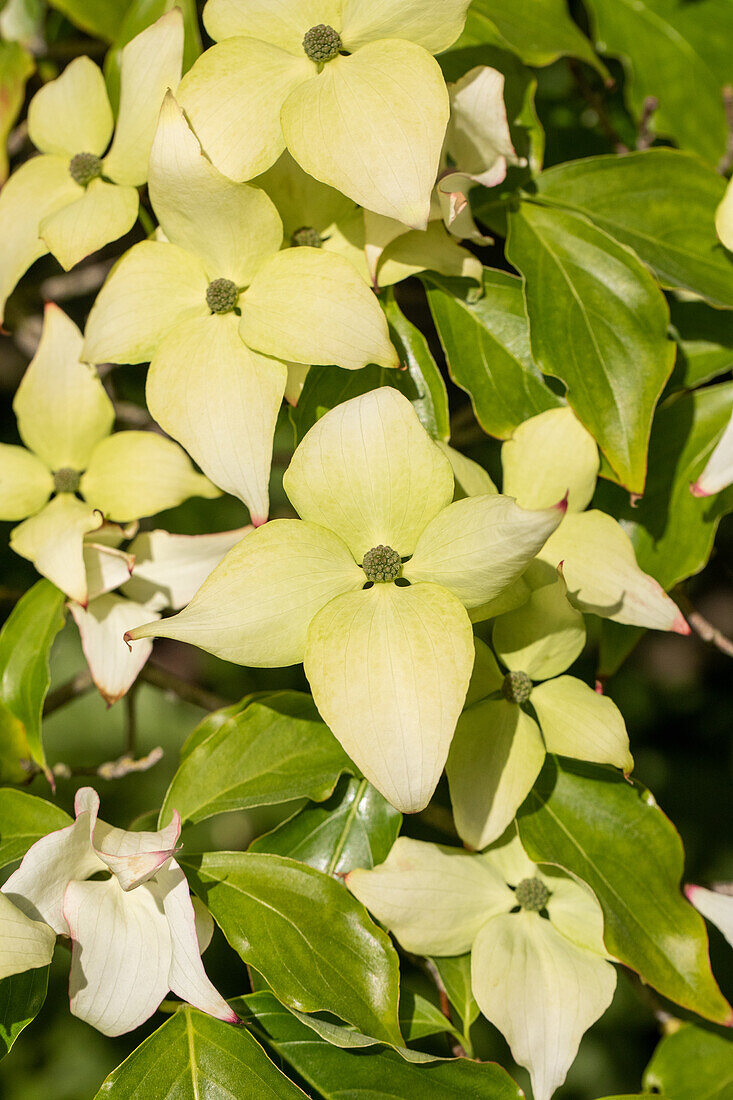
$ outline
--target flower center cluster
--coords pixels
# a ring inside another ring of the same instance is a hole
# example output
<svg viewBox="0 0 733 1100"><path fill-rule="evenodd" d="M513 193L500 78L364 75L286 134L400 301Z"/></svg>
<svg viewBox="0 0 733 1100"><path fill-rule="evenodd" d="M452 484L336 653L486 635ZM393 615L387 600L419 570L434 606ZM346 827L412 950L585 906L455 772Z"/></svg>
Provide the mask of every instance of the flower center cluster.
<svg viewBox="0 0 733 1100"><path fill-rule="evenodd" d="M393 581L400 577L402 569L401 556L390 546L378 545L367 552L364 556L362 566L367 579L373 582L388 582Z"/></svg>
<svg viewBox="0 0 733 1100"><path fill-rule="evenodd" d="M81 186L86 187L95 179L99 178L102 174L103 166L101 158L92 153L82 152L74 156L69 163L69 172L73 180Z"/></svg>
<svg viewBox="0 0 733 1100"><path fill-rule="evenodd" d="M511 671L505 677L502 686L502 694L506 700L518 704L526 703L531 694L532 688L532 682L528 674L522 671Z"/></svg>
<svg viewBox="0 0 733 1100"><path fill-rule="evenodd" d="M81 473L74 469L65 467L54 472L54 488L57 493L76 493L79 488L81 477Z"/></svg>
<svg viewBox="0 0 733 1100"><path fill-rule="evenodd" d="M295 247L308 247L321 248L323 243L320 233L314 228L310 226L305 226L296 230L291 237L291 244Z"/></svg>
<svg viewBox="0 0 733 1100"><path fill-rule="evenodd" d="M306 32L302 44L307 57L317 63L327 62L337 57L342 47L340 35L330 25L320 24L313 27Z"/></svg>
<svg viewBox="0 0 733 1100"><path fill-rule="evenodd" d="M222 314L235 310L239 296L239 291L234 281L224 278L219 278L210 283L206 292L206 302L213 313Z"/></svg>
<svg viewBox="0 0 733 1100"><path fill-rule="evenodd" d="M541 879L536 877L522 880L517 886L515 893L517 903L525 910L539 912L546 906L550 893L547 887Z"/></svg>

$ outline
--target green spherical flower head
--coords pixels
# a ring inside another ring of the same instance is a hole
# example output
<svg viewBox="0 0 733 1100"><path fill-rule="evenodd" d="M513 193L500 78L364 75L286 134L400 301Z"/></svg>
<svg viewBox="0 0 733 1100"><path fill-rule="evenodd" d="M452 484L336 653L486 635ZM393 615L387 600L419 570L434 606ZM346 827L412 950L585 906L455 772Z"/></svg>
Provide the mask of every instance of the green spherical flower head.
<svg viewBox="0 0 733 1100"><path fill-rule="evenodd" d="M509 673L505 676L501 690L504 697L507 701L513 702L519 704L525 703L529 698L532 690L532 683L530 678L524 671L514 671Z"/></svg>
<svg viewBox="0 0 733 1100"><path fill-rule="evenodd" d="M325 24L320 24L307 31L303 40L303 47L308 58L317 63L327 62L337 57L342 47L341 37L335 29Z"/></svg>
<svg viewBox="0 0 733 1100"><path fill-rule="evenodd" d="M239 290L234 282L225 278L220 278L211 282L207 288L206 297L207 304L213 313L222 314L233 311L236 306L239 296Z"/></svg>
<svg viewBox="0 0 733 1100"><path fill-rule="evenodd" d="M95 179L101 177L103 168L102 160L94 154L85 152L74 155L69 164L69 172L73 180L81 186L86 187Z"/></svg>
<svg viewBox="0 0 733 1100"><path fill-rule="evenodd" d="M401 557L394 549L388 546L380 545L369 550L364 556L362 566L368 580L375 582L391 582L400 577L402 569Z"/></svg>
<svg viewBox="0 0 733 1100"><path fill-rule="evenodd" d="M524 879L517 885L515 893L517 903L525 910L539 912L545 907L550 896L550 892L542 880L536 877L529 879Z"/></svg>
<svg viewBox="0 0 733 1100"><path fill-rule="evenodd" d="M308 247L321 248L323 243L320 233L314 228L309 226L305 226L296 230L291 237L291 244L295 247Z"/></svg>
<svg viewBox="0 0 733 1100"><path fill-rule="evenodd" d="M80 472L71 468L62 468L54 472L54 488L57 493L74 493L78 491L81 478Z"/></svg>

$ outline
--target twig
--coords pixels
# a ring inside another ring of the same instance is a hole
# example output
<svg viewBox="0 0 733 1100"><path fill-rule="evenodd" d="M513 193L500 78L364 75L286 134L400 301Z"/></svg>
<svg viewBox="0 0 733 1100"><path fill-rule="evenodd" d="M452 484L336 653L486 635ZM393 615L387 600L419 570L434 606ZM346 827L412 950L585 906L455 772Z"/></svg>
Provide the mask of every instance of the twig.
<svg viewBox="0 0 733 1100"><path fill-rule="evenodd" d="M572 59L568 59L568 66L582 96L597 115L599 124L605 135L614 145L616 153L626 154L630 151L628 147L623 141L610 118L603 97L592 86L587 79L579 63Z"/></svg>
<svg viewBox="0 0 733 1100"><path fill-rule="evenodd" d="M711 645L726 655L733 658L733 641L706 619L692 604L684 593L677 591L675 597L683 612L691 628L702 640Z"/></svg>
<svg viewBox="0 0 733 1100"><path fill-rule="evenodd" d="M725 175L733 166L733 85L726 85L722 90L723 103L728 127L728 136L726 146L726 150L717 167L719 173Z"/></svg>
<svg viewBox="0 0 733 1100"><path fill-rule="evenodd" d="M50 693L46 698L43 710L43 718L47 717L58 709L86 694L95 687L89 669L85 669Z"/></svg>
<svg viewBox="0 0 733 1100"><path fill-rule="evenodd" d="M51 769L53 776L60 779L69 779L75 777L87 777L94 776L107 780L117 779L133 773L147 771L160 761L164 755L161 747L156 747L144 756L136 759L126 754L115 760L96 765L86 766L70 766L62 762L55 764ZM29 779L44 771L36 763L29 762L28 771Z"/></svg>
<svg viewBox="0 0 733 1100"><path fill-rule="evenodd" d="M222 698L158 665L148 662L140 674L139 679L162 690L171 692L184 701L208 711L217 710L232 704L233 700Z"/></svg>
<svg viewBox="0 0 733 1100"><path fill-rule="evenodd" d="M655 133L651 126L652 119L659 107L659 101L657 97L653 96L647 96L644 101L641 119L639 122L636 144L636 149L641 151L649 148L653 143L656 137Z"/></svg>

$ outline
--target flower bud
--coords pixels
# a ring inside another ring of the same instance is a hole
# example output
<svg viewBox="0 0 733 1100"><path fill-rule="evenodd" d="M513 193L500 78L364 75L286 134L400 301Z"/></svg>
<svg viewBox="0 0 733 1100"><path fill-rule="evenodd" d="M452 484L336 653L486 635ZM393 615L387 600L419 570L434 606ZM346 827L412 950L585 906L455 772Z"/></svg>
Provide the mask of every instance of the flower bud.
<svg viewBox="0 0 733 1100"><path fill-rule="evenodd" d="M307 31L303 40L303 47L306 54L311 60L317 63L324 63L337 57L342 47L340 35L330 25L320 24Z"/></svg>
<svg viewBox="0 0 733 1100"><path fill-rule="evenodd" d="M531 694L532 688L532 682L528 674L522 671L511 671L505 677L502 686L502 694L506 700L518 704L526 703Z"/></svg>
<svg viewBox="0 0 733 1100"><path fill-rule="evenodd" d="M72 178L76 183L85 188L95 179L101 177L103 166L101 158L92 153L82 152L74 156L69 163L69 172Z"/></svg>
<svg viewBox="0 0 733 1100"><path fill-rule="evenodd" d="M239 296L239 291L234 281L224 278L219 278L210 283L206 292L206 302L213 313L222 314L233 311L236 306Z"/></svg>
<svg viewBox="0 0 733 1100"><path fill-rule="evenodd" d="M375 582L390 582L396 580L401 575L402 567L401 557L394 549L388 546L380 545L369 550L364 556L362 566L368 580Z"/></svg>
<svg viewBox="0 0 733 1100"><path fill-rule="evenodd" d="M550 896L550 892L544 882L538 877L523 880L517 885L515 893L517 903L525 910L539 913L546 905Z"/></svg>

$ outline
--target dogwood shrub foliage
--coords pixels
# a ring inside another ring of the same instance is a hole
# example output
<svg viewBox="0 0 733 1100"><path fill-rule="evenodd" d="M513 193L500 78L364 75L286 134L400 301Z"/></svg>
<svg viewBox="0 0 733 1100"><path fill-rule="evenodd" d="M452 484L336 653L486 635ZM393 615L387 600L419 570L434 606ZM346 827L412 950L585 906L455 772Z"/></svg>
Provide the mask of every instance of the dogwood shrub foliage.
<svg viewBox="0 0 733 1100"><path fill-rule="evenodd" d="M705 919L733 938L733 890L683 883L683 850L673 825L633 773L635 747L609 681L646 629L687 635L701 624L681 585L707 565L720 517L732 507L733 453L730 312L733 308L733 96L727 83L733 22L728 0L582 0L361 0L48 0L7 0L0 14L0 128L8 144L0 203L0 293L5 337L26 355L0 457L0 512L12 551L40 575L15 602L0 636L0 1042L38 1043L50 965L69 967L69 1011L108 1037L142 1030L96 1093L101 1097L474 1097L481 1100L562 1096L584 1035L611 1005L619 983L634 983L665 1034L643 1083L675 1100L722 1097L732 1055L723 1031L732 1014L711 970ZM127 715L127 746L118 759L100 730L98 761L82 769L45 750L43 716L91 689ZM181 757L165 779L136 744L135 698L141 679L207 710L195 730L176 729ZM77 632L87 667L49 694L64 623ZM145 815L119 796L114 826L98 817L111 782L133 791L149 768ZM534 91L553 72L568 101L539 120ZM217 925L225 959L212 983L201 958ZM237 812L242 841L223 851L221 817ZM207 690L226 662L229 701ZM565 140L584 127L592 155ZM562 119L586 97L575 131Z"/></svg>

